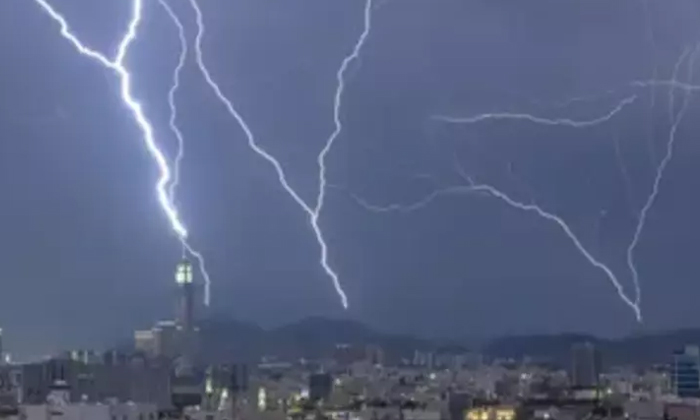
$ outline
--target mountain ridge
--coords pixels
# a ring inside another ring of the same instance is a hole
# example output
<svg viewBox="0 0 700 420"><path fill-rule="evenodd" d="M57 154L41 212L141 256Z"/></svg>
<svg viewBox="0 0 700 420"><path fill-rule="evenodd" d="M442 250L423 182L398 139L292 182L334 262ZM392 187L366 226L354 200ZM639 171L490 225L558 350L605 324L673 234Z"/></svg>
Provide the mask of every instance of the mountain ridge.
<svg viewBox="0 0 700 420"><path fill-rule="evenodd" d="M475 346L466 339L427 339L404 334L397 334L382 332L358 321L314 316L267 329L245 322L226 317L210 317L200 324L207 359L222 360L235 359L253 361L264 355L273 355L289 359L325 357L331 355L337 344L349 344L358 346L375 345L382 347L389 360L397 361L401 358L411 359L415 350L454 353L473 351L478 352L491 359L510 359L519 360L527 356L533 360L544 361L564 367L569 365L571 360L571 347L577 342L590 341L600 349L604 365L628 364L633 365L644 365L669 362L672 352L688 344L700 343L700 328L689 328L665 331L639 333L619 338L602 338L583 333L527 334L499 337L486 341L480 346Z"/></svg>

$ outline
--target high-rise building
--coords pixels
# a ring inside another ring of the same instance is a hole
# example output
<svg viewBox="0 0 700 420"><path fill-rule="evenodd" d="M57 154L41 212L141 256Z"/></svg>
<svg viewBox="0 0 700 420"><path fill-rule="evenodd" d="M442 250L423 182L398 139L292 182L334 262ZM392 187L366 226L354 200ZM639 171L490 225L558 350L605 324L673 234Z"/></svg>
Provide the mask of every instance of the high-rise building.
<svg viewBox="0 0 700 420"><path fill-rule="evenodd" d="M178 358L180 366L192 366L196 359L197 349L197 335L198 331L195 320L196 293L197 287L194 280L192 264L184 257L176 266L175 273L175 280L176 286L174 320L160 321L151 330L140 330L134 331L134 345L135 349L148 355L164 357L172 360Z"/></svg>
<svg viewBox="0 0 700 420"><path fill-rule="evenodd" d="M700 348L697 346L687 346L682 350L674 352L673 357L673 362L671 376L671 380L673 391L677 396L684 398L688 397L693 398L700 398Z"/></svg>
<svg viewBox="0 0 700 420"><path fill-rule="evenodd" d="M587 342L583 342L573 345L572 351L571 386L578 388L596 388L599 383L599 377L601 365L600 353L593 343Z"/></svg>
<svg viewBox="0 0 700 420"><path fill-rule="evenodd" d="M178 324L184 330L191 332L194 328L195 285L193 279L193 272L191 263L187 259L183 259L176 267L175 278L178 288L178 295L176 303L176 320Z"/></svg>
<svg viewBox="0 0 700 420"><path fill-rule="evenodd" d="M175 276L176 283L178 287L178 295L176 301L176 323L178 331L179 350L178 355L181 359L182 366L191 366L197 358L198 338L198 332L195 322L195 311L196 285L194 281L192 265L187 259L184 258L176 267Z"/></svg>

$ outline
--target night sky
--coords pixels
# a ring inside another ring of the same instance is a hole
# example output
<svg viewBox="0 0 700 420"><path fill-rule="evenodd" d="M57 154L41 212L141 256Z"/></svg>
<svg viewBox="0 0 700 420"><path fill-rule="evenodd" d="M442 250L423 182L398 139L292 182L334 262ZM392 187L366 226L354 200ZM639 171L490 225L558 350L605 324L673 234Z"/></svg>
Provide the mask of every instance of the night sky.
<svg viewBox="0 0 700 420"><path fill-rule="evenodd" d="M213 283L212 310L269 327L311 315L354 318L384 330L431 336L482 337L509 333L583 331L606 335L698 325L697 268L700 158L698 104L691 102L677 135L677 143L637 252L646 323L640 328L603 273L590 265L555 224L480 195L444 195L417 212L373 214L357 204L354 194L376 205L416 202L438 188L463 182L455 170L456 161L470 174L524 202L533 201L564 218L592 253L611 267L632 294L625 256L640 209L651 189L656 166L664 154L670 128L669 89L630 87L631 81L668 80L682 51L700 41L700 5L691 0L577 1L543 0L377 0L370 38L349 74L342 114L344 129L328 159L330 188L321 223L330 247L330 260L348 294L351 310L344 312L329 280L318 265L319 250L305 215L280 186L272 167L249 149L241 130L209 90L190 55L177 100L186 150L178 202L193 245L205 254ZM31 0L0 1L0 216L0 322L11 350L37 353L67 346L103 345L170 315L174 290L173 271L181 249L153 193L158 173L131 115L119 100L117 77L79 54L59 33L59 27ZM281 161L293 186L310 202L318 192L316 157L333 128L332 105L337 69L362 32L362 0L201 0L208 32L203 45L210 70L254 131L260 143ZM167 94L179 51L176 29L156 0L147 0L138 41L128 55L136 92L155 128L157 140L172 158L177 142L168 128ZM84 42L111 55L127 23L130 1L52 0ZM537 125L522 121L493 121L472 125L447 125L431 118L434 114L471 115L489 112L525 112L551 118L594 119L607 113L633 93L639 99L603 125L581 129ZM194 40L195 17L185 0L171 0ZM683 65L678 78L688 82L688 65ZM684 92L677 90L677 112Z"/></svg>

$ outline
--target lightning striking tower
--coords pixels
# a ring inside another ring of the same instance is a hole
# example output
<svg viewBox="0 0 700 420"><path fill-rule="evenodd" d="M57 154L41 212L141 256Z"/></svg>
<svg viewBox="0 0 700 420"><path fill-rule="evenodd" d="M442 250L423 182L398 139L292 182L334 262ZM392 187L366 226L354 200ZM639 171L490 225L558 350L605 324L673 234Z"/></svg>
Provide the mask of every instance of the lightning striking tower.
<svg viewBox="0 0 700 420"><path fill-rule="evenodd" d="M259 145L252 131L242 116L236 109L233 103L221 90L205 63L202 50L202 41L205 34L205 26L202 12L197 0L189 0L196 15L197 31L195 42L195 55L198 66L204 78L216 96L225 107L229 114L234 118L245 134L249 147L257 154L273 166L279 182L284 189L306 214L321 250L320 264L331 280L344 308L348 309L348 300L337 274L328 262L328 247L319 224L319 218L323 208L327 184L326 179L326 163L325 159L342 130L340 111L345 84L345 74L350 64L358 58L361 50L371 31L371 14L374 0L366 0L364 8L364 28L351 53L343 61L337 73L337 87L335 91L333 113L335 129L318 155L319 175L319 190L315 204L311 205L306 202L289 183L286 177L284 169L277 159Z"/></svg>
<svg viewBox="0 0 700 420"><path fill-rule="evenodd" d="M143 0L132 0L131 7L131 15L126 31L120 41L114 59L109 57L87 46L72 32L64 16L56 10L45 0L34 0L60 28L60 34L73 45L80 54L86 56L117 75L120 82L120 96L125 105L129 109L142 132L144 145L158 166L159 176L156 186L156 195L162 209L168 219L173 230L185 248L198 258L204 271L203 261L200 254L196 253L187 242L188 232L180 218L173 202L174 189L177 184L177 169L173 183L169 184L173 178L173 174L163 153L156 142L152 125L144 113L141 104L134 97L132 90L131 74L125 62L130 47L137 38L138 29L142 20ZM174 92L177 88L179 69L176 72L176 82L170 97L174 98ZM180 158L176 160L178 166L182 155L178 154ZM171 191L167 190L170 184ZM182 137L177 137L180 142ZM206 299L205 304L210 303Z"/></svg>
<svg viewBox="0 0 700 420"><path fill-rule="evenodd" d="M184 139L181 131L177 125L177 118L178 114L175 98L180 86L180 74L186 62L188 55L188 46L184 26L174 11L167 2L166 0L159 0L159 3L164 9L178 31L178 37L180 44L180 52L177 64L174 70L172 83L168 93L168 102L170 111L169 126L175 137L178 145L176 154L173 164L173 172L172 181L169 186L168 195L172 203L175 203L175 199L178 185L179 185L180 165L184 155ZM204 305L209 307L211 299L211 282L209 274L206 268L205 261L202 254L197 251L183 238L180 238L183 249L183 255L188 252L197 259L200 272L204 281Z"/></svg>

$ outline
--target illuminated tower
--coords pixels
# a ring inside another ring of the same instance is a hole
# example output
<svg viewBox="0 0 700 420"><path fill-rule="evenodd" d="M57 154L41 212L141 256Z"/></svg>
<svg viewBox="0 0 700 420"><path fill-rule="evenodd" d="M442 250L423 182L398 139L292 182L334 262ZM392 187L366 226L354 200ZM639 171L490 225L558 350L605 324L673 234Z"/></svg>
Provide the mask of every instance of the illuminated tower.
<svg viewBox="0 0 700 420"><path fill-rule="evenodd" d="M198 374L197 363L197 349L198 345L197 330L195 323L195 299L197 286L194 281L192 265L185 257L176 265L175 277L177 288L175 322L177 333L178 350L175 358L174 371L171 380L171 395L173 405L181 411L184 407L200 405L202 401L203 382L202 377Z"/></svg>
<svg viewBox="0 0 700 420"><path fill-rule="evenodd" d="M182 361L185 365L190 366L195 362L198 344L197 335L197 329L195 323L196 285L193 278L193 273L192 264L184 258L176 267L175 278L178 288L177 292L175 317L178 334L179 349L178 354L182 357Z"/></svg>
<svg viewBox="0 0 700 420"><path fill-rule="evenodd" d="M187 259L183 259L176 267L175 279L178 287L178 293L176 305L176 320L179 327L186 332L191 332L194 328L194 315L195 293L195 286L193 280L193 272L191 263Z"/></svg>

